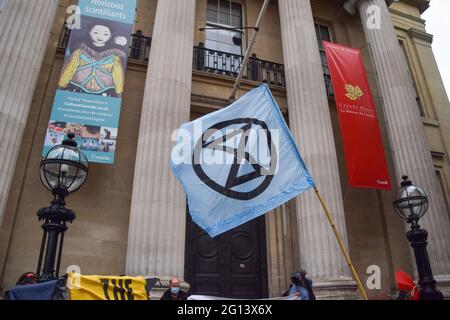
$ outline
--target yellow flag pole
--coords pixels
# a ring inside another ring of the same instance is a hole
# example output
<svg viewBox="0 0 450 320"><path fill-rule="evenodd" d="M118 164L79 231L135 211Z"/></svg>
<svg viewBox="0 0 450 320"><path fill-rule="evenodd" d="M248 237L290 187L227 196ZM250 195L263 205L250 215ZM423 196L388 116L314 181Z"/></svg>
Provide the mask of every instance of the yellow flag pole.
<svg viewBox="0 0 450 320"><path fill-rule="evenodd" d="M366 301L368 298L364 288L358 275L355 269L348 253L340 236L335 224L323 198L320 193L316 186L314 188L315 192L323 208L327 218L333 230L343 255L353 275L354 279L357 283L358 288L361 294Z"/></svg>

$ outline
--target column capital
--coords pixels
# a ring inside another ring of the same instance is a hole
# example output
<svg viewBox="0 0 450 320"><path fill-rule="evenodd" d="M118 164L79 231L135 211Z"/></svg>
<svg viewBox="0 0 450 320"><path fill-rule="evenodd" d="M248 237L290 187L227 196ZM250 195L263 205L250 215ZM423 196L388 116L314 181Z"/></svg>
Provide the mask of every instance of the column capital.
<svg viewBox="0 0 450 320"><path fill-rule="evenodd" d="M343 6L346 12L347 12L353 15L357 14L360 8L360 6L365 0L348 0L344 2ZM392 0L385 0L386 5L389 6L395 1Z"/></svg>

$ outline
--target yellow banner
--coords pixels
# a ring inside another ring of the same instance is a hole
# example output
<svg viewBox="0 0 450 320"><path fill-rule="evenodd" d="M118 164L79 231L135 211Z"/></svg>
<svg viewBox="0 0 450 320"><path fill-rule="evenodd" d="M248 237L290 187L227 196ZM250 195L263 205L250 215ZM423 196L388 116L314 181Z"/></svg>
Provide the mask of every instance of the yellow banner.
<svg viewBox="0 0 450 320"><path fill-rule="evenodd" d="M148 295L146 289L146 280L142 277L128 277L106 276L85 276L74 273L69 273L67 283L69 290L71 300L148 300Z"/></svg>

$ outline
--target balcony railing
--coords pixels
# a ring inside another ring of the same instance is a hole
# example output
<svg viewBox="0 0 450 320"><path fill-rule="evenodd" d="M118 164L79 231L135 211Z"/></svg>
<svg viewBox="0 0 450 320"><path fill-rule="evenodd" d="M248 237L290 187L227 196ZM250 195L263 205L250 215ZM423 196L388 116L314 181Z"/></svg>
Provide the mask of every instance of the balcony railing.
<svg viewBox="0 0 450 320"><path fill-rule="evenodd" d="M152 38L143 36L144 35L136 34L132 34L132 38L130 50L130 58L133 59L145 62L148 62L150 51L151 46Z"/></svg>
<svg viewBox="0 0 450 320"><path fill-rule="evenodd" d="M58 46L62 48L67 48L71 32L72 31L65 26L67 25L65 25L61 34L60 37L59 41Z"/></svg>
<svg viewBox="0 0 450 320"><path fill-rule="evenodd" d="M132 34L131 40L131 44L129 48L129 57L132 59L138 60L143 62L147 62L149 58L151 43L151 38L143 36L142 34ZM70 36L71 30L65 27L61 35L59 42L59 47L63 48L67 48Z"/></svg>
<svg viewBox="0 0 450 320"><path fill-rule="evenodd" d="M332 84L331 77L330 75L325 73L324 75L324 79L326 88L327 94L329 97L334 97L334 89Z"/></svg>
<svg viewBox="0 0 450 320"><path fill-rule="evenodd" d="M244 58L243 56L209 49L200 46L196 46L194 49L194 53L193 66L194 70L232 77L237 77L240 71L241 64ZM285 80L284 65L259 59L255 57L251 57L249 61L245 72L243 76L244 79L250 80L262 83L267 83L274 86L282 87L286 87Z"/></svg>
<svg viewBox="0 0 450 320"><path fill-rule="evenodd" d="M193 69L197 71L226 76L233 78L237 77L239 73L241 64L243 60L244 56L209 49L199 46L194 47L193 62ZM284 65L259 59L253 56L249 60L246 71L243 77L245 79L283 88L286 88L285 72ZM130 58L136 60L144 62L148 62L151 45L151 38L138 34L133 34L129 52ZM66 49L68 44L71 30L65 27L61 35L59 42L59 47ZM333 90L330 76L325 73L324 78L328 96L333 96Z"/></svg>

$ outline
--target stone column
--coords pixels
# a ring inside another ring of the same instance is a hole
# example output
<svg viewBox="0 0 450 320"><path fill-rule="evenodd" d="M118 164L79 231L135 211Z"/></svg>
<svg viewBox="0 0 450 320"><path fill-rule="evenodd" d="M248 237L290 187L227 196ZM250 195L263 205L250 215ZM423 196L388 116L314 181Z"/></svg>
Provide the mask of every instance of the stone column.
<svg viewBox="0 0 450 320"><path fill-rule="evenodd" d="M292 247L291 249L290 243L292 232L296 230L296 225L292 228L288 220L289 216L288 209L289 203L286 203L267 214L266 215L266 229L267 251L268 270L270 270L268 275L269 293L269 297L278 297L282 295L289 286L290 275L296 267L293 262Z"/></svg>
<svg viewBox="0 0 450 320"><path fill-rule="evenodd" d="M428 250L433 270L436 280L450 284L450 222L447 214L443 197L435 172L433 163L415 96L404 55L402 52L385 0L362 0L357 3L366 37L371 49L381 88L393 155L397 180L404 174L409 176L413 183L423 188L429 194L429 211L420 223L429 233ZM376 29L376 22L372 19L379 14L381 24Z"/></svg>
<svg viewBox="0 0 450 320"><path fill-rule="evenodd" d="M180 185L170 171L169 162L172 147L171 138L173 131L179 128L182 123L189 121L190 113L194 25L195 19L195 0L164 0L158 2L149 61L141 119L132 200L126 266L126 274L139 275L174 276L184 277L186 207L185 196Z"/></svg>
<svg viewBox="0 0 450 320"><path fill-rule="evenodd" d="M33 1L23 0L6 1L0 16L0 156L0 225L2 221L17 160L31 104L44 55L50 35L58 5L58 0L37 0Z"/></svg>
<svg viewBox="0 0 450 320"><path fill-rule="evenodd" d="M310 0L279 0L279 5L289 110L289 120L292 131L304 160L328 205L345 244L347 244L347 237L343 203L338 165L331 120L318 44L316 36ZM300 254L300 263L312 276L315 282L314 287L319 291L319 296L330 298L339 297L353 297L357 295L355 282L352 280L351 273L342 255L332 230L325 216L322 208L314 193L310 191L302 195L296 199Z"/></svg>

